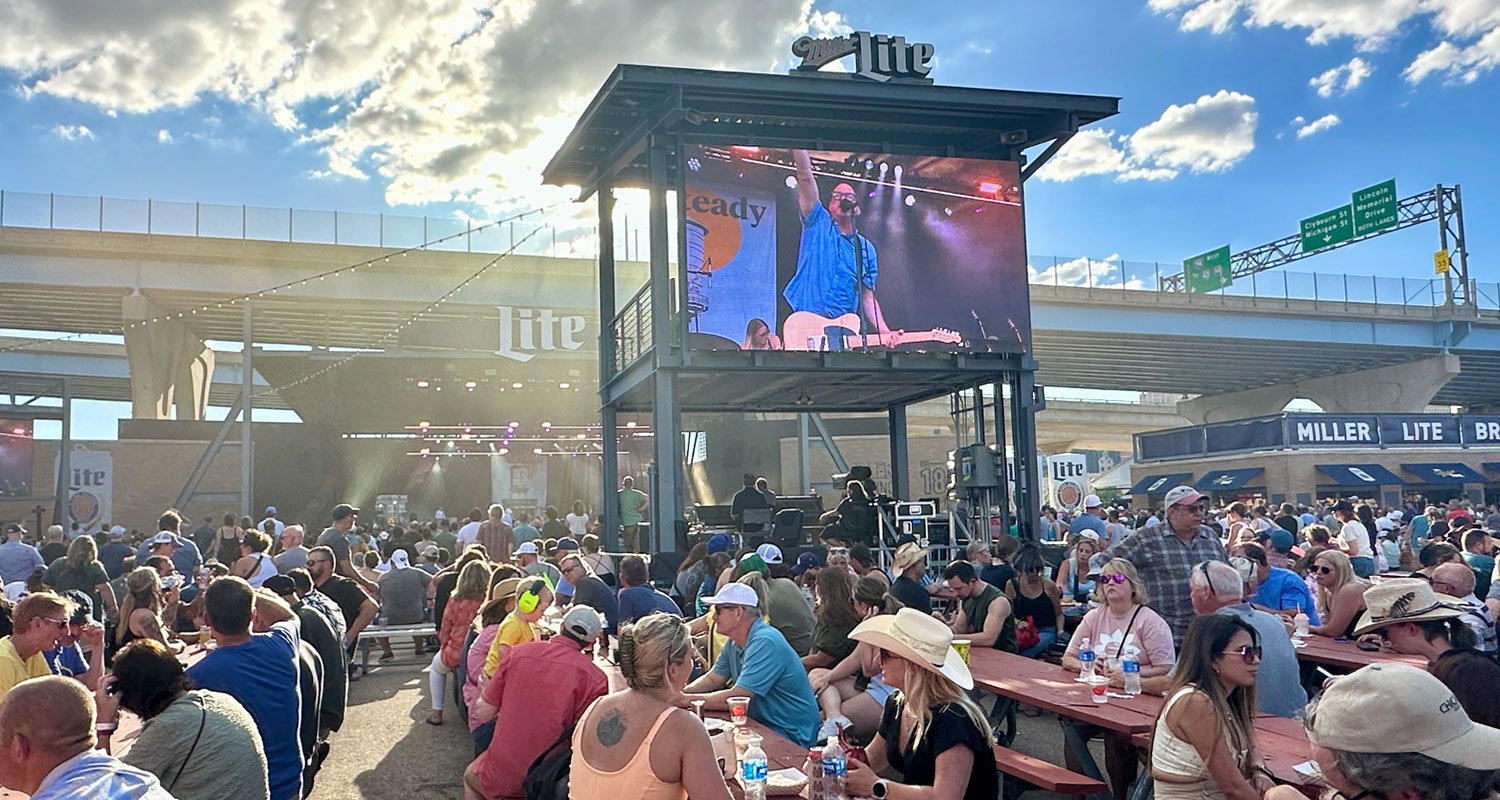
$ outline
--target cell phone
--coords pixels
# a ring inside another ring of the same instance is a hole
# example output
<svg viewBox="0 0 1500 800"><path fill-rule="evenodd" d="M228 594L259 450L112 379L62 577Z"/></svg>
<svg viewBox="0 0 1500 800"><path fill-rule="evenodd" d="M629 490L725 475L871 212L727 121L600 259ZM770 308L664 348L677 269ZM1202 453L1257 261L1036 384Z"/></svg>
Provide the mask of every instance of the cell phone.
<svg viewBox="0 0 1500 800"><path fill-rule="evenodd" d="M1378 642L1361 640L1356 643L1358 648L1364 651L1379 651L1382 647Z"/></svg>

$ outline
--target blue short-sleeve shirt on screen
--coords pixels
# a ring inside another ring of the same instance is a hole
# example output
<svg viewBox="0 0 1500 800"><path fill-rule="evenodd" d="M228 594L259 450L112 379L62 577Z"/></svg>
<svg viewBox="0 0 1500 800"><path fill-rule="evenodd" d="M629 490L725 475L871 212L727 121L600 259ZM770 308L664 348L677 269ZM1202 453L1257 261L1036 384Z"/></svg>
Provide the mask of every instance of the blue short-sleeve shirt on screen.
<svg viewBox="0 0 1500 800"><path fill-rule="evenodd" d="M198 688L229 694L242 704L253 718L265 744L272 800L300 800L303 766L300 736L300 676L298 664L299 634L296 620L288 620L273 625L267 633L253 634L247 643L214 649L188 671L188 676Z"/></svg>
<svg viewBox="0 0 1500 800"><path fill-rule="evenodd" d="M878 258L875 246L860 233L848 238L842 233L826 208L821 204L815 206L804 218L796 273L784 290L784 297L794 311L807 311L831 318L858 312L859 298L854 289L858 259L855 254L862 249L864 260L863 286L873 291L878 277Z"/></svg>
<svg viewBox="0 0 1500 800"><path fill-rule="evenodd" d="M799 658L782 634L758 618L753 624L744 649L731 641L726 645L712 671L729 679L734 686L753 695L747 715L805 748L814 743L820 722L820 713L805 670Z"/></svg>
<svg viewBox="0 0 1500 800"><path fill-rule="evenodd" d="M88 664L81 648L76 643L54 650L44 651L44 658L54 674L66 677L79 677L88 672Z"/></svg>

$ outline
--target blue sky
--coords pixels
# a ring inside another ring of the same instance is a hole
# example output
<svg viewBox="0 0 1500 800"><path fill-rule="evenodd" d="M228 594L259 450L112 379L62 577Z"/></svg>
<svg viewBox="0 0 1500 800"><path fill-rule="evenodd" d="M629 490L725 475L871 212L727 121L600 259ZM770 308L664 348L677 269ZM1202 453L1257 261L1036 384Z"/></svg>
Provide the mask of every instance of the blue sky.
<svg viewBox="0 0 1500 800"><path fill-rule="evenodd" d="M560 198L537 187L536 172L613 64L619 61L784 71L790 42L801 33L867 29L935 43L939 58L932 76L941 84L1115 95L1122 113L1070 145L1052 168L1028 184L1028 247L1033 254L1177 262L1228 242L1237 250L1295 233L1299 219L1348 202L1349 191L1395 177L1402 197L1444 182L1464 186L1472 277L1496 283L1494 219L1500 214L1500 157L1496 153L1500 4L1495 0L1065 0L1043 4L857 2L852 0L668 3L661 0L521 4L499 0L364 0L327 15L314 0L204 0L133 4L15 0L0 7L0 27L31 34L0 41L0 189L17 191L482 218ZM1297 263L1293 271L1428 278L1437 234L1431 224Z"/></svg>

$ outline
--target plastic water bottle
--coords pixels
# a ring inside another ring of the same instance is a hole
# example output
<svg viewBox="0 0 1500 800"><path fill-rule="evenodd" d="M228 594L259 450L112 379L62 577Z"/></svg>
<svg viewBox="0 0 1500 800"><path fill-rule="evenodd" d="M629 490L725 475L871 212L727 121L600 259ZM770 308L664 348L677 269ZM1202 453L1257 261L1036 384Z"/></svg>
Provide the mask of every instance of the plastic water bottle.
<svg viewBox="0 0 1500 800"><path fill-rule="evenodd" d="M1309 634L1309 626L1310 620L1307 614L1299 610L1299 612L1295 615L1294 620L1295 635L1298 637L1307 637Z"/></svg>
<svg viewBox="0 0 1500 800"><path fill-rule="evenodd" d="M1133 697L1141 694L1141 686L1140 665L1136 648L1132 646L1127 648L1122 661L1122 667L1124 678L1124 693Z"/></svg>
<svg viewBox="0 0 1500 800"><path fill-rule="evenodd" d="M1081 675L1081 679L1086 681L1095 676L1095 665L1096 655L1092 647L1088 637L1083 637L1078 653L1078 657L1082 666Z"/></svg>
<svg viewBox="0 0 1500 800"><path fill-rule="evenodd" d="M743 786L745 800L765 800L768 774L768 758L761 746L761 736L752 736L741 760L741 782Z"/></svg>
<svg viewBox="0 0 1500 800"><path fill-rule="evenodd" d="M824 786L822 763L822 748L815 747L809 749L807 759L804 765L803 770L808 782L808 788L807 797L811 800L821 800Z"/></svg>
<svg viewBox="0 0 1500 800"><path fill-rule="evenodd" d="M837 737L833 737L824 747L822 755L823 783L820 800L846 800L845 783L847 767L845 756L838 742Z"/></svg>

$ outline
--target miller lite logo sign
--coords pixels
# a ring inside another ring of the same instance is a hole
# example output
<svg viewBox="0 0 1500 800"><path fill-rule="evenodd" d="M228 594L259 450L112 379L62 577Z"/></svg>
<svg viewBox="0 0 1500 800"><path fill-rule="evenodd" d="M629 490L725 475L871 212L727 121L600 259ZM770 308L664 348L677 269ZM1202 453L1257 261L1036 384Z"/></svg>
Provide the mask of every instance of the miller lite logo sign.
<svg viewBox="0 0 1500 800"><path fill-rule="evenodd" d="M586 321L582 315L561 315L550 309L533 309L498 305L500 327L499 346L494 354L523 363L531 361L539 351L577 350L584 344L581 337Z"/></svg>
<svg viewBox="0 0 1500 800"><path fill-rule="evenodd" d="M935 52L934 45L926 43L908 44L903 37L858 31L846 36L816 39L806 36L797 39L792 46L792 54L803 60L791 70L793 74L818 72L826 65L852 54L855 58L854 76L882 83L892 80L930 84L931 61Z"/></svg>

